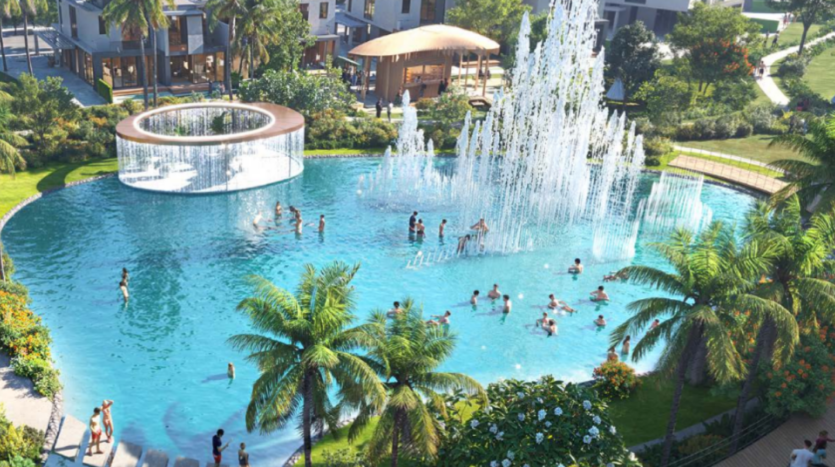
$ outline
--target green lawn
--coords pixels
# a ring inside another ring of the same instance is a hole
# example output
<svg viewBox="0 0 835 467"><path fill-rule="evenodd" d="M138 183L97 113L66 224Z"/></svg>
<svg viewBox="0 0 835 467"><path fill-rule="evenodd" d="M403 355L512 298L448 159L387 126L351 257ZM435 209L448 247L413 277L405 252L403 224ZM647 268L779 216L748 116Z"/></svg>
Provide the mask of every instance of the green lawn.
<svg viewBox="0 0 835 467"><path fill-rule="evenodd" d="M781 49L786 46L780 47L781 44L790 44L794 43L799 44L803 31L803 24L795 22L790 25L780 33L780 37L778 43L778 47ZM807 35L807 42L810 41L821 28L822 26L818 24L813 24L810 28Z"/></svg>
<svg viewBox="0 0 835 467"><path fill-rule="evenodd" d="M835 94L835 44L826 50L821 54L813 58L808 67L803 79L811 88L814 91L819 94L827 100L830 100Z"/></svg>
<svg viewBox="0 0 835 467"><path fill-rule="evenodd" d="M4 174L0 175L0 216L4 215L20 202L32 195L71 182L85 179L100 175L117 172L117 158L110 158L79 163L61 164L51 164L41 168L18 172L14 178Z"/></svg>
<svg viewBox="0 0 835 467"><path fill-rule="evenodd" d="M798 154L790 150L780 146L768 147L773 137L769 135L753 135L745 138L736 138L720 140L690 141L676 142L677 145L687 147L743 157L767 163L781 159L803 159Z"/></svg>
<svg viewBox="0 0 835 467"><path fill-rule="evenodd" d="M766 0L753 0L751 10L752 13L775 13L780 12L768 6Z"/></svg>
<svg viewBox="0 0 835 467"><path fill-rule="evenodd" d="M610 414L614 424L623 438L627 446L633 446L663 436L668 422L669 410L672 402L673 386L671 379L651 375L642 378L643 384L629 399L610 402ZM709 388L686 386L683 393L677 424L678 429L683 429L713 416L734 408L736 404L736 395L712 395ZM376 423L376 418L365 429L354 444L349 444L347 440L348 426L338 430L338 439L332 435L327 435L313 447L313 462L316 467L324 467L323 454L326 450L332 453L342 450L356 452L363 447L370 438ZM296 465L304 465L302 460Z"/></svg>

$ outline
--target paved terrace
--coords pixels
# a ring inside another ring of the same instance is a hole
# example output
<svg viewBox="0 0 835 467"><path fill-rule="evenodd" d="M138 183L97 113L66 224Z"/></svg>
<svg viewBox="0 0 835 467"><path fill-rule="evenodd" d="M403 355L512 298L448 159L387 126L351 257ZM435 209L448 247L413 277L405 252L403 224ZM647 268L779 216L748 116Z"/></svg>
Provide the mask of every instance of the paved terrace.
<svg viewBox="0 0 835 467"><path fill-rule="evenodd" d="M745 187L771 195L778 191L787 185L785 182L757 172L730 165L690 156L680 155L668 164L672 167L678 168L700 173L719 179L731 182Z"/></svg>
<svg viewBox="0 0 835 467"><path fill-rule="evenodd" d="M52 401L36 393L31 380L15 375L10 365L10 359L8 355L0 352L0 399L8 419L16 425L25 425L46 432L52 410Z"/></svg>

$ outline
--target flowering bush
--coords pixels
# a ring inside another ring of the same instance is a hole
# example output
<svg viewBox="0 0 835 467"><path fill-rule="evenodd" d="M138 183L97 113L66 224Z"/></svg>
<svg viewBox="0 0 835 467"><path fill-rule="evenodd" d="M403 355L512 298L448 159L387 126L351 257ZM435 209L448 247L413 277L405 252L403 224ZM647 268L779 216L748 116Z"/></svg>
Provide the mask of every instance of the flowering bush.
<svg viewBox="0 0 835 467"><path fill-rule="evenodd" d="M607 361L600 366L594 369L593 375L596 382L594 386L603 397L610 400L617 398L622 399L627 398L632 391L640 385L640 381L636 375L633 368L622 362L616 361Z"/></svg>
<svg viewBox="0 0 835 467"><path fill-rule="evenodd" d="M547 376L532 382L512 380L491 384L487 390L490 404L475 411L470 419L456 415L456 408L463 405L454 400L446 401L446 416L437 415L442 423L441 443L438 454L445 466L470 466L475 465L496 467L549 465L586 467L613 466L636 466L640 465L625 447L607 413L607 406L591 389L561 382Z"/></svg>
<svg viewBox="0 0 835 467"><path fill-rule="evenodd" d="M22 295L0 290L0 346L9 353L12 358L12 366L16 374L32 379L38 392L48 397L53 395L61 388L58 379L58 372L52 367L50 349L51 340L48 329L42 325L40 319L28 307L28 297Z"/></svg>
<svg viewBox="0 0 835 467"><path fill-rule="evenodd" d="M827 398L835 395L835 357L830 350L835 343L835 331L823 326L817 336L809 334L801 336L800 344L796 348L791 362L782 367L776 367L765 373L763 382L766 388L766 411L778 417L798 412L804 412L814 417L822 415L826 408Z"/></svg>

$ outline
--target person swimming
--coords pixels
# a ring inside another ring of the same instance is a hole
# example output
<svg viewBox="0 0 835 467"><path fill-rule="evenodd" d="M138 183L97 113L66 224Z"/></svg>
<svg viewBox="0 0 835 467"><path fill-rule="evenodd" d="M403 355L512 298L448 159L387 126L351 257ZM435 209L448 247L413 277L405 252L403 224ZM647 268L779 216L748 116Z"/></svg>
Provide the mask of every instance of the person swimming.
<svg viewBox="0 0 835 467"><path fill-rule="evenodd" d="M474 290L473 293L472 298L471 296L470 302L473 306L477 306L478 302L479 291L478 290Z"/></svg>
<svg viewBox="0 0 835 467"><path fill-rule="evenodd" d="M227 374L228 378L233 379L235 378L235 373L236 375L234 363L230 362L229 362L227 366Z"/></svg>
<svg viewBox="0 0 835 467"><path fill-rule="evenodd" d="M603 327L606 326L607 323L603 315L599 315L597 319L593 323L599 327Z"/></svg>
<svg viewBox="0 0 835 467"><path fill-rule="evenodd" d="M611 299L608 295L604 290L604 286L599 286L597 290L590 292L592 302L593 301L608 301Z"/></svg>
<svg viewBox="0 0 835 467"><path fill-rule="evenodd" d="M604 276L603 280L605 281L603 282L608 282L617 280L621 280L624 281L628 279L628 274L622 270Z"/></svg>
<svg viewBox="0 0 835 467"><path fill-rule="evenodd" d="M619 358L614 345L610 347L607 353L607 362L618 362Z"/></svg>
<svg viewBox="0 0 835 467"><path fill-rule="evenodd" d="M425 236L425 226L423 223L422 219L419 219L415 227L417 235L421 237Z"/></svg>
<svg viewBox="0 0 835 467"><path fill-rule="evenodd" d="M391 309L387 312L387 316L392 317L398 315L404 311L400 308L400 302L396 300L393 304L393 308Z"/></svg>
<svg viewBox="0 0 835 467"><path fill-rule="evenodd" d="M428 325L436 326L441 325L449 325L450 323L451 312L447 310L443 315L433 315L433 317L438 319L431 319L425 322Z"/></svg>
<svg viewBox="0 0 835 467"><path fill-rule="evenodd" d="M502 312L506 314L509 314L512 310L512 303L509 295L504 295L503 298L504 303Z"/></svg>
<svg viewBox="0 0 835 467"><path fill-rule="evenodd" d="M323 233L325 229L325 217L324 215L320 215L318 230L321 233Z"/></svg>
<svg viewBox="0 0 835 467"><path fill-rule="evenodd" d="M278 218L282 216L282 207L280 201L277 201L275 207L275 217Z"/></svg>
<svg viewBox="0 0 835 467"><path fill-rule="evenodd" d="M129 298L129 294L128 287L126 279L122 279L121 283L120 281L119 287L122 293L123 293L123 297L125 302L128 302Z"/></svg>
<svg viewBox="0 0 835 467"><path fill-rule="evenodd" d="M535 322L535 326L540 327L544 327L545 324L549 318L549 316L547 312L543 312L542 316L541 318L536 320Z"/></svg>
<svg viewBox="0 0 835 467"><path fill-rule="evenodd" d="M443 219L440 224L439 229L439 237L444 237L444 232L447 221L446 219Z"/></svg>
<svg viewBox="0 0 835 467"><path fill-rule="evenodd" d="M123 267L122 272L122 281L124 281L127 285L129 281L129 273L127 269Z"/></svg>
<svg viewBox="0 0 835 467"><path fill-rule="evenodd" d="M261 212L259 211L255 217L253 221L253 225L257 230L260 226L259 225L263 217Z"/></svg>
<svg viewBox="0 0 835 467"><path fill-rule="evenodd" d="M547 306L552 309L560 309L570 313L577 311L572 308L565 302L561 300L555 298L554 294L550 294L549 297L550 300Z"/></svg>
<svg viewBox="0 0 835 467"><path fill-rule="evenodd" d="M627 335L623 342L622 347L621 353L624 355L628 355L630 350L630 343L631 337Z"/></svg>
<svg viewBox="0 0 835 467"><path fill-rule="evenodd" d="M489 293L488 291L488 297L491 299L495 300L501 297L502 295L499 289L499 285L494 283L493 288Z"/></svg>
<svg viewBox="0 0 835 467"><path fill-rule="evenodd" d="M484 218L480 218L480 220L475 224L471 226L471 230L475 230L480 232L483 233L487 233L489 230Z"/></svg>
<svg viewBox="0 0 835 467"><path fill-rule="evenodd" d="M458 242L457 253L459 254L463 253L466 249L467 245L471 238L472 237L468 234L462 237L459 237Z"/></svg>
<svg viewBox="0 0 835 467"><path fill-rule="evenodd" d="M546 323L543 325L543 329L547 332L549 337L557 334L558 330L556 323L554 319L548 319Z"/></svg>
<svg viewBox="0 0 835 467"><path fill-rule="evenodd" d="M568 271L569 273L574 274L579 274L583 272L583 266L580 259L576 258L573 265L569 266Z"/></svg>

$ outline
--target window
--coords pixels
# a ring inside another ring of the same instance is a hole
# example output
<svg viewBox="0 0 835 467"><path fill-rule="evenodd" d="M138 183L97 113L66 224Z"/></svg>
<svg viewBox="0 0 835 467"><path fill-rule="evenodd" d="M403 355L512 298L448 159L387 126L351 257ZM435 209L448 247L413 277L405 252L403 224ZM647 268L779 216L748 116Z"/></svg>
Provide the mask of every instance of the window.
<svg viewBox="0 0 835 467"><path fill-rule="evenodd" d="M402 4L401 11L402 14L406 14L410 13L411 5L411 0L402 0Z"/></svg>
<svg viewBox="0 0 835 467"><path fill-rule="evenodd" d="M98 17L99 34L101 35L105 35L107 34L107 30L105 22L101 16Z"/></svg>
<svg viewBox="0 0 835 467"><path fill-rule="evenodd" d="M309 4L300 4L299 6L299 10L301 13L305 21L309 21Z"/></svg>
<svg viewBox="0 0 835 467"><path fill-rule="evenodd" d="M71 33L71 37L74 39L78 39L78 32L76 12L75 8L73 6L69 6L70 25Z"/></svg>
<svg viewBox="0 0 835 467"><path fill-rule="evenodd" d="M373 19L375 8L375 0L365 0L364 17L367 19Z"/></svg>
<svg viewBox="0 0 835 467"><path fill-rule="evenodd" d="M324 1L320 3L319 8L319 18L322 19L327 19L329 10L329 6L327 1Z"/></svg>
<svg viewBox="0 0 835 467"><path fill-rule="evenodd" d="M436 0L423 0L421 7L421 15L420 20L421 24L426 23L432 23L436 21Z"/></svg>

